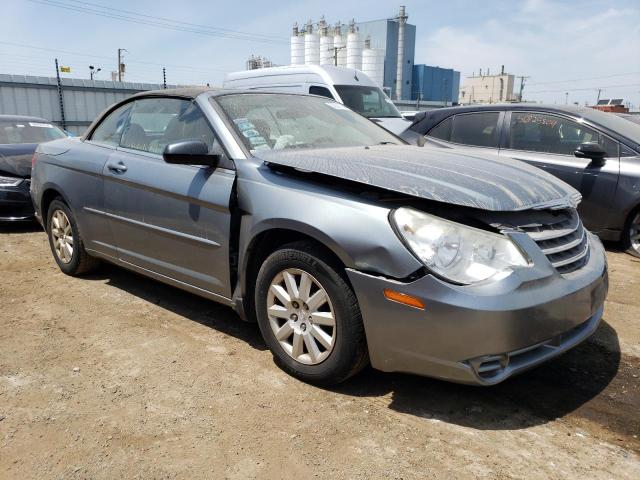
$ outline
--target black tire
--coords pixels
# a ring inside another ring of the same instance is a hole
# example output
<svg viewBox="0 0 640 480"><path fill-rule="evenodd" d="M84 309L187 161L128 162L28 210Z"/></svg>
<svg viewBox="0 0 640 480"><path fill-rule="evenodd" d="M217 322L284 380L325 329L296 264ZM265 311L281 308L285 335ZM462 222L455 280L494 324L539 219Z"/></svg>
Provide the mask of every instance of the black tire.
<svg viewBox="0 0 640 480"><path fill-rule="evenodd" d="M628 253L632 255L640 258L640 246L637 245L634 247L631 236L639 232L638 227L640 224L640 208L632 212L629 216L625 225L624 229L622 233L621 241L623 249ZM632 227L635 225L635 228Z"/></svg>
<svg viewBox="0 0 640 480"><path fill-rule="evenodd" d="M359 372L368 362L368 356L364 329L360 310L353 290L341 274L342 268L320 248L311 242L302 241L287 245L268 256L258 272L254 299L256 315L263 338L273 355L277 365L289 374L303 381L318 385L330 385L340 383ZM306 272L319 282L327 293L334 310L336 332L334 345L327 358L320 363L313 365L301 363L288 354L280 344L272 330L267 312L267 297L272 281L278 274L287 269L297 269Z"/></svg>
<svg viewBox="0 0 640 480"><path fill-rule="evenodd" d="M87 253L74 216L71 210L61 198L57 198L51 202L47 214L46 230L49 239L49 243L54 259L63 273L73 276L81 275L89 272L95 269L99 265L100 261ZM70 260L66 264L59 256L54 245L55 241L52 225L53 218L57 211L62 211L69 221L73 242L73 252Z"/></svg>

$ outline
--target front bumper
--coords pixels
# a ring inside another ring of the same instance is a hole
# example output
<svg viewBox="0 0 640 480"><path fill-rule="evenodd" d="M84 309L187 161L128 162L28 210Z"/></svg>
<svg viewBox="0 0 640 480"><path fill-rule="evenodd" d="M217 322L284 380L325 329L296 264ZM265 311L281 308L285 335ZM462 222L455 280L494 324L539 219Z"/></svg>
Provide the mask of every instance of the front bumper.
<svg viewBox="0 0 640 480"><path fill-rule="evenodd" d="M28 178L15 187L0 187L0 222L9 221L22 221L34 219L34 209L29 190L30 186L30 182Z"/></svg>
<svg viewBox="0 0 640 480"><path fill-rule="evenodd" d="M570 274L560 275L541 255L533 268L515 272L505 279L485 285L459 286L449 284L430 275L406 283L349 269L347 273L354 288L361 308L372 366L380 370L413 373L467 384L492 385L556 356L575 346L594 332L600 321L608 288L606 257L600 241L589 233L591 254L588 263L579 270ZM385 287L422 299L425 305L424 311L387 300L382 293Z"/></svg>

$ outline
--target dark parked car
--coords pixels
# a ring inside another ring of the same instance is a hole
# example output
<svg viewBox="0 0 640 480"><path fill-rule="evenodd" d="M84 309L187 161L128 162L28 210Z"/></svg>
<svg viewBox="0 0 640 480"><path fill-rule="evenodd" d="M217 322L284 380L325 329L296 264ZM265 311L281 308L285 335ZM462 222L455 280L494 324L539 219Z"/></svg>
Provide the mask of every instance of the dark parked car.
<svg viewBox="0 0 640 480"><path fill-rule="evenodd" d="M33 207L29 193L29 188L32 158L38 144L44 142L65 137L64 132L47 120L33 117L0 115L0 221L15 221L32 219L34 215Z"/></svg>
<svg viewBox="0 0 640 480"><path fill-rule="evenodd" d="M564 352L589 336L598 327L607 290L607 267L601 242L583 228L575 209L580 193L555 177L523 163L404 145L397 137L333 100L315 96L192 89L141 93L106 110L81 139L65 139L40 145L35 160L32 187L33 202L48 234L53 255L62 272L75 276L91 270L100 258L232 307L245 319L256 319L266 343L281 367L306 381L326 384L345 380L369 362L380 370L410 372L473 384L491 385Z"/></svg>
<svg viewBox="0 0 640 480"><path fill-rule="evenodd" d="M418 114L412 126L401 136L411 143L420 144L426 140L431 144L477 152L494 152L501 156L524 161L554 174L580 191L583 197L579 211L586 227L605 240L620 240L629 253L640 256L640 126L617 115L592 109L567 106L545 106L533 104L502 104L498 105L481 105L439 109Z"/></svg>

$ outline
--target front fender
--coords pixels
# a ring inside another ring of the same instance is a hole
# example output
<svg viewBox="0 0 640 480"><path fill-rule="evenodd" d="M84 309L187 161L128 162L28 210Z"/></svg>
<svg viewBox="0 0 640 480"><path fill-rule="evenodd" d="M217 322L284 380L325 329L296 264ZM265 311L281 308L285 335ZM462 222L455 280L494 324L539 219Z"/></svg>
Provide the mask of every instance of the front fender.
<svg viewBox="0 0 640 480"><path fill-rule="evenodd" d="M389 209L332 185L314 182L292 175L277 173L265 166L243 161L238 174L238 205L243 213L239 243L239 264L243 273L247 260L247 250L258 235L272 229L283 229L295 231L315 239L335 253L345 267L394 278L406 278L423 266L407 249L393 231L388 219Z"/></svg>

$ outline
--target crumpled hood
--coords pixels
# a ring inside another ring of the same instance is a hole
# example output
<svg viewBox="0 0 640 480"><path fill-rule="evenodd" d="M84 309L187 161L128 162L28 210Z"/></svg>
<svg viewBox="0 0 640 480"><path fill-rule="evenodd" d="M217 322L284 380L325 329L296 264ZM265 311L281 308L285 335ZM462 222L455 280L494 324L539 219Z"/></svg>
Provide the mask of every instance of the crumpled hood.
<svg viewBox="0 0 640 480"><path fill-rule="evenodd" d="M3 173L24 178L30 178L32 166L32 158L38 144L2 144L0 147L0 175L4 174Z"/></svg>
<svg viewBox="0 0 640 480"><path fill-rule="evenodd" d="M262 150L254 152L255 157L271 164L286 166L365 184L429 200L492 211L514 211L531 209L575 207L581 198L579 192L550 174L521 162L491 154L480 156L428 147L383 145L379 146L301 150Z"/></svg>

